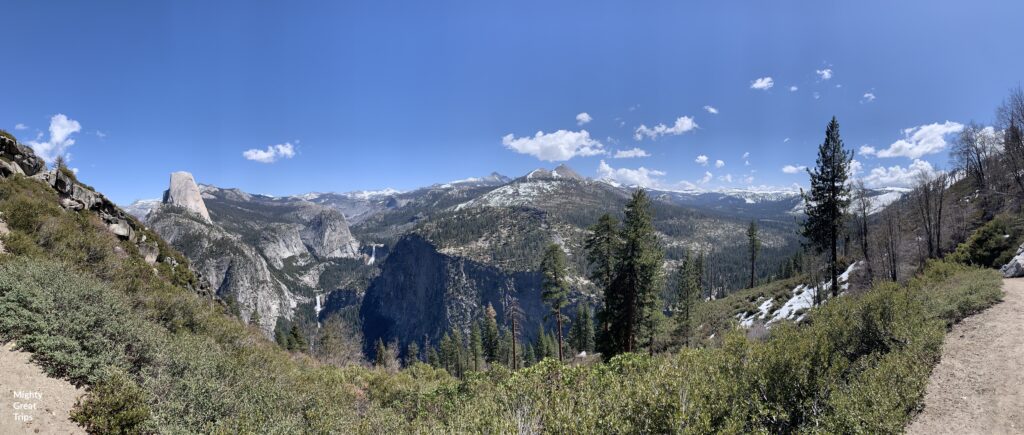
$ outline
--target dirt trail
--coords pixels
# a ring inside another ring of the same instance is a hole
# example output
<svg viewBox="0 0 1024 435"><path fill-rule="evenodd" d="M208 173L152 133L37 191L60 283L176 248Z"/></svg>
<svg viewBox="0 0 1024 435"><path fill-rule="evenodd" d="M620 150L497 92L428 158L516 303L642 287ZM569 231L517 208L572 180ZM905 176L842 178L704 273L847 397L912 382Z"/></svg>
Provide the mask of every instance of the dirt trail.
<svg viewBox="0 0 1024 435"><path fill-rule="evenodd" d="M1024 434L1024 279L1005 279L1004 284L1004 301L954 326L944 342L941 361L934 370L929 381L924 402L925 407L906 430L910 434Z"/></svg>
<svg viewBox="0 0 1024 435"><path fill-rule="evenodd" d="M85 434L84 430L68 419L70 411L83 392L66 381L48 377L40 367L30 361L30 353L13 351L13 344L9 343L0 347L0 434Z"/></svg>

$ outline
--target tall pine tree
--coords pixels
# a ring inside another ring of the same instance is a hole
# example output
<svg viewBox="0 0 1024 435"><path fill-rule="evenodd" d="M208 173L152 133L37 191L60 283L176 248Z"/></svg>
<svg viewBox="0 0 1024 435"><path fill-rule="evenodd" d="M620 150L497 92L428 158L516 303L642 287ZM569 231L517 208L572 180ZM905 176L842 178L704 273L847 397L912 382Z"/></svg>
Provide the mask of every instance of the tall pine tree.
<svg viewBox="0 0 1024 435"><path fill-rule="evenodd" d="M610 357L620 353L636 351L639 345L638 338L652 327L650 314L656 306L663 253L655 233L650 199L644 190L636 189L626 207L621 233L622 241L617 251L613 278L605 293L605 308L602 314L602 329L601 352Z"/></svg>
<svg viewBox="0 0 1024 435"><path fill-rule="evenodd" d="M594 348L594 328L589 305L584 302L580 302L577 306L577 310L576 317L571 327L569 340L572 347L578 352L582 351L593 352Z"/></svg>
<svg viewBox="0 0 1024 435"><path fill-rule="evenodd" d="M752 288L756 285L756 261L761 248L761 243L758 232L756 221L752 220L749 225L747 233L748 241L748 249L750 264L750 278L749 287Z"/></svg>
<svg viewBox="0 0 1024 435"><path fill-rule="evenodd" d="M702 265L696 254L688 253L682 264L678 268L676 272L676 304L674 316L676 323L676 334L684 346L689 347L693 333L693 320L696 306L701 299L701 291L700 282L703 271L700 269Z"/></svg>
<svg viewBox="0 0 1024 435"><path fill-rule="evenodd" d="M832 295L837 296L839 291L838 276L838 244L842 229L845 212L850 202L850 187L847 183L853 153L845 150L839 131L839 124L834 116L827 127L824 141L819 147L815 168L807 170L810 176L810 193L803 193L807 216L803 228L803 235L818 254L827 253Z"/></svg>
<svg viewBox="0 0 1024 435"><path fill-rule="evenodd" d="M568 286L566 279L565 255L561 247L556 244L550 244L545 251L541 264L541 270L543 279L542 286L542 298L548 305L556 321L556 333L558 348L557 356L559 361L563 360L562 350L563 346L562 333L562 317L561 310L567 303Z"/></svg>

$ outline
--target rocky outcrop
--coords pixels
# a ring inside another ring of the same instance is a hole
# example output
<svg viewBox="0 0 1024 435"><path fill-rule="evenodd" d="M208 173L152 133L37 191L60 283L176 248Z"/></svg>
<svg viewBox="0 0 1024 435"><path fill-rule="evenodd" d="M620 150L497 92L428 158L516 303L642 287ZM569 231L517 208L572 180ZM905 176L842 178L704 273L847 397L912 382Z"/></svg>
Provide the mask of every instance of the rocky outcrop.
<svg viewBox="0 0 1024 435"><path fill-rule="evenodd" d="M31 177L49 185L58 193L62 207L69 210L89 210L95 212L107 226L108 230L123 239L135 241L137 230L133 226L128 214L122 210L104 196L79 183L63 170L54 169L35 174Z"/></svg>
<svg viewBox="0 0 1024 435"><path fill-rule="evenodd" d="M169 188L164 194L163 199L163 203L178 206L189 212L196 214L207 222L212 222L201 193L191 173L185 172L175 172L170 175L170 183Z"/></svg>
<svg viewBox="0 0 1024 435"><path fill-rule="evenodd" d="M1000 268L1002 275L1006 278L1015 278L1024 276L1024 245L1021 245L1016 252L1014 257L1005 265Z"/></svg>
<svg viewBox="0 0 1024 435"><path fill-rule="evenodd" d="M31 176L37 174L45 169L45 163L42 158L36 156L32 149L24 145L18 143L14 140L6 136L0 135L0 177L5 177L17 174Z"/></svg>

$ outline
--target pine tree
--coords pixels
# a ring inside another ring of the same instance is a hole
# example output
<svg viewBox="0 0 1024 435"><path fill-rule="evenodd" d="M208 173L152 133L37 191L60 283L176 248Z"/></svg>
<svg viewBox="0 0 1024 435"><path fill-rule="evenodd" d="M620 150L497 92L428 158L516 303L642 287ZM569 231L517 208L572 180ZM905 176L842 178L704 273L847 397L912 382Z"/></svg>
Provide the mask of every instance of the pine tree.
<svg viewBox="0 0 1024 435"><path fill-rule="evenodd" d="M536 361L535 349L532 344L527 343L526 347L524 351L524 367L528 367L534 365Z"/></svg>
<svg viewBox="0 0 1024 435"><path fill-rule="evenodd" d="M656 306L663 255L653 226L650 200L642 189L637 189L626 206L622 232L622 243L617 252L614 278L605 293L605 309L602 315L602 329L601 351L608 357L625 352L632 352L638 348L638 338L652 329L650 313Z"/></svg>
<svg viewBox="0 0 1024 435"><path fill-rule="evenodd" d="M839 291L838 276L838 244L846 210L850 202L850 187L847 183L850 163L853 157L852 152L845 150L839 131L839 124L834 116L827 127L825 140L819 147L815 169L807 169L810 176L811 192L803 194L807 218L804 223L803 235L818 253L827 253L832 295L837 296Z"/></svg>
<svg viewBox="0 0 1024 435"><path fill-rule="evenodd" d="M484 354L486 362L492 362L497 360L498 356L499 332L498 324L496 318L496 312L491 304L488 304L484 312L485 316L483 320L484 324L482 331L482 341L484 349Z"/></svg>
<svg viewBox="0 0 1024 435"><path fill-rule="evenodd" d="M589 278L603 291L609 287L614 277L616 262L616 255L621 244L618 223L610 214L604 214L599 218L598 222L589 229L589 234L585 241L586 258L591 270Z"/></svg>
<svg viewBox="0 0 1024 435"><path fill-rule="evenodd" d="M442 362L439 354L435 348L428 346L427 349L427 362L431 367L440 368L444 366Z"/></svg>
<svg viewBox="0 0 1024 435"><path fill-rule="evenodd" d="M405 366L408 367L420 361L420 350L418 345L416 341L410 341L407 348L405 359Z"/></svg>
<svg viewBox="0 0 1024 435"><path fill-rule="evenodd" d="M607 300L614 277L617 264L617 256L621 246L621 235L618 221L609 214L604 214L599 219L597 223L590 227L588 236L585 240L586 259L590 270L588 277L595 284ZM598 335L601 343L611 343L611 337L608 328L610 322L604 318L610 313L605 309L597 313L598 321L601 326ZM607 348L602 344L602 349Z"/></svg>
<svg viewBox="0 0 1024 435"><path fill-rule="evenodd" d="M585 351L592 352L594 347L594 328L590 310L588 304L581 302L577 305L576 318L571 327L569 341L571 346L578 352Z"/></svg>
<svg viewBox="0 0 1024 435"><path fill-rule="evenodd" d="M374 366L379 367L385 367L387 363L386 362L388 352L384 343L382 339L378 337L378 340L375 346L375 355Z"/></svg>
<svg viewBox="0 0 1024 435"><path fill-rule="evenodd" d="M543 278L542 287L542 298L549 306L556 321L556 333L558 348L557 357L559 361L563 361L562 349L563 345L562 334L562 319L561 310L567 303L568 285L566 281L565 255L561 247L556 244L550 244L544 253L541 264L541 270Z"/></svg>
<svg viewBox="0 0 1024 435"><path fill-rule="evenodd" d="M477 371L481 370L484 360L483 353L482 336L480 328L478 323L474 322L471 326L469 346L470 361L474 371Z"/></svg>
<svg viewBox="0 0 1024 435"><path fill-rule="evenodd" d="M677 298L674 316L676 321L676 333L680 338L684 346L689 346L693 333L693 318L696 306L701 299L700 278L702 274L697 256L693 254L688 254L676 272L676 286Z"/></svg>
<svg viewBox="0 0 1024 435"><path fill-rule="evenodd" d="M306 351L308 347L308 344L305 338L300 331L297 324L293 323L287 337L287 349L291 351Z"/></svg>
<svg viewBox="0 0 1024 435"><path fill-rule="evenodd" d="M254 307L253 311L250 314L249 320L248 324L251 325L259 327L260 325L261 318L259 314L258 307Z"/></svg>
<svg viewBox="0 0 1024 435"><path fill-rule="evenodd" d="M752 220L749 225L747 233L748 241L748 248L750 264L750 280L749 287L752 288L756 285L756 260L761 248L761 243L758 232L757 222Z"/></svg>

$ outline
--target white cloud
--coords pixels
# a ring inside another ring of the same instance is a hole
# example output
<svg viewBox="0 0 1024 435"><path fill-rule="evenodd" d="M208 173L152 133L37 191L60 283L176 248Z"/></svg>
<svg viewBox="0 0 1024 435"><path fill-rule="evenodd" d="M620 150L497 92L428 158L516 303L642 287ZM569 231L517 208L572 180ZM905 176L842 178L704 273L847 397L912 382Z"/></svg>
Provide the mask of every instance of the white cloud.
<svg viewBox="0 0 1024 435"><path fill-rule="evenodd" d="M821 98L821 94L818 92L814 92L813 94L813 98L816 99L816 100Z"/></svg>
<svg viewBox="0 0 1024 435"><path fill-rule="evenodd" d="M741 158L744 159L745 159L749 158L750 154L749 152L744 152L744 153Z"/></svg>
<svg viewBox="0 0 1024 435"><path fill-rule="evenodd" d="M805 166L787 165L782 168L782 172L786 173L787 174L796 174L801 172L805 170L806 168Z"/></svg>
<svg viewBox="0 0 1024 435"><path fill-rule="evenodd" d="M827 68L826 69L820 70L816 70L816 74L819 76L820 80L827 80L831 79L833 75L833 71L831 69Z"/></svg>
<svg viewBox="0 0 1024 435"><path fill-rule="evenodd" d="M576 115L576 120L578 125L583 125L588 123L592 121L592 117L587 113L583 112Z"/></svg>
<svg viewBox="0 0 1024 435"><path fill-rule="evenodd" d="M657 187L663 184L659 178L667 174L663 171L653 170L642 167L635 169L620 168L616 169L607 164L603 159L599 162L598 174L600 178L613 180L628 185L646 187Z"/></svg>
<svg viewBox="0 0 1024 435"><path fill-rule="evenodd" d="M789 137L785 137L787 138L784 138L783 143L788 143L791 139Z"/></svg>
<svg viewBox="0 0 1024 435"><path fill-rule="evenodd" d="M715 168L721 168L725 166L725 162L722 160L716 160L715 164Z"/></svg>
<svg viewBox="0 0 1024 435"><path fill-rule="evenodd" d="M708 105L706 105L705 107L704 105L704 110L711 114L717 114L719 113L718 109L712 106Z"/></svg>
<svg viewBox="0 0 1024 435"><path fill-rule="evenodd" d="M22 123L17 123L14 127L15 130L25 130L29 127L28 126Z"/></svg>
<svg viewBox="0 0 1024 435"><path fill-rule="evenodd" d="M731 174L724 174L726 175L719 176L719 180L724 181L727 183L732 183L733 179Z"/></svg>
<svg viewBox="0 0 1024 435"><path fill-rule="evenodd" d="M708 163L709 158L705 155L698 155L695 160L695 162L705 167Z"/></svg>
<svg viewBox="0 0 1024 435"><path fill-rule="evenodd" d="M932 165L926 161L916 159L906 168L897 165L889 167L878 167L871 170L868 175L864 177L865 186L873 188L888 187L913 187L919 177L923 174L929 176L933 176L936 172Z"/></svg>
<svg viewBox="0 0 1024 435"><path fill-rule="evenodd" d="M559 130L548 134L539 131L532 137L526 137L516 138L512 133L502 137L502 142L505 147L519 153L531 155L543 161L565 161L577 156L589 156L605 154L604 146L599 141L592 139L586 130L574 131Z"/></svg>
<svg viewBox="0 0 1024 435"><path fill-rule="evenodd" d="M107 134L101 131L98 130L94 132L96 136L102 139L106 137L107 135Z"/></svg>
<svg viewBox="0 0 1024 435"><path fill-rule="evenodd" d="M613 158L620 159L624 158L628 158L649 157L650 155L645 150L638 148L633 148L629 150L619 150L614 154Z"/></svg>
<svg viewBox="0 0 1024 435"><path fill-rule="evenodd" d="M875 94L871 92L868 92L864 94L863 95L861 103L868 103L873 102L876 98Z"/></svg>
<svg viewBox="0 0 1024 435"><path fill-rule="evenodd" d="M682 116L677 118L673 126L669 127L663 124L658 124L652 128L642 125L636 129L634 136L635 140L640 140L645 136L655 140L658 136L671 135L679 135L693 130L698 127L693 118L688 116Z"/></svg>
<svg viewBox="0 0 1024 435"><path fill-rule="evenodd" d="M250 149L243 152L243 155L245 159L263 163L272 163L282 158L287 159L294 157L295 153L293 145L290 143L283 143L285 144L280 144L268 146L265 150L255 149Z"/></svg>
<svg viewBox="0 0 1024 435"><path fill-rule="evenodd" d="M874 147L866 145L864 145L860 147L860 154L864 155L868 155L868 156L877 154L877 150Z"/></svg>
<svg viewBox="0 0 1024 435"><path fill-rule="evenodd" d="M789 89L790 92L795 92L799 89L798 86L794 85L791 85Z"/></svg>
<svg viewBox="0 0 1024 435"><path fill-rule="evenodd" d="M774 80L770 77L761 77L751 82L750 88L760 90L768 90L774 86Z"/></svg>
<svg viewBox="0 0 1024 435"><path fill-rule="evenodd" d="M49 128L50 137L48 141L40 142L43 133L38 134L36 141L30 141L26 143L42 158L47 162L52 162L56 157L64 155L68 159L67 149L74 145L75 141L70 135L81 131L81 127L80 123L74 120L70 119L64 114L56 114L51 117Z"/></svg>
<svg viewBox="0 0 1024 435"><path fill-rule="evenodd" d="M904 138L892 143L889 148L876 151L878 157L905 157L916 159L922 156L943 151L947 145L944 136L963 130L963 125L955 122L947 121L941 124L935 123L908 128L903 130Z"/></svg>
<svg viewBox="0 0 1024 435"><path fill-rule="evenodd" d="M703 177L700 179L699 183L701 184L705 184L711 181L713 177L713 175L708 171L706 171Z"/></svg>
<svg viewBox="0 0 1024 435"><path fill-rule="evenodd" d="M850 174L855 176L862 172L863 166L861 162L855 159L852 159L849 164Z"/></svg>

